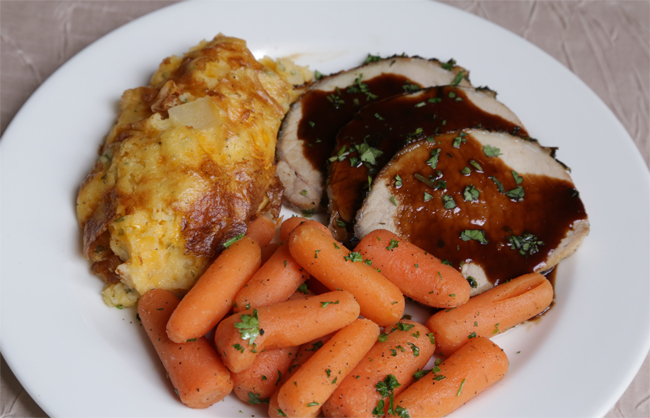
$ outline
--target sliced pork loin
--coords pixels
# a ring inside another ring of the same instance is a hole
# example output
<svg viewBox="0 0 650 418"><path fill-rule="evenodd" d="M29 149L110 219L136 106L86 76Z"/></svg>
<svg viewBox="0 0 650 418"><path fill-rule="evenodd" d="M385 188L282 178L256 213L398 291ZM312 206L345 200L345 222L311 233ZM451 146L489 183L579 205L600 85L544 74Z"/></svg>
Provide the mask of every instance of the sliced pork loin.
<svg viewBox="0 0 650 418"><path fill-rule="evenodd" d="M479 126L488 130L515 132L523 137L528 136L517 116L495 98L495 94L488 90L478 90L471 87L446 86L428 88L415 93L399 95L371 103L362 108L347 125L342 128L337 136L327 186L330 214L330 228L335 237L353 248L353 228L355 216L362 204L373 177L398 151L411 142L425 138L434 141L437 134Z"/></svg>
<svg viewBox="0 0 650 418"><path fill-rule="evenodd" d="M361 238L373 230L384 228L398 234L459 269L473 287L472 296L524 273L548 271L577 249L589 231L589 223L583 204L565 167L536 142L507 134L476 130L465 130L437 136L435 142L419 141L403 149L390 161L376 177L371 190L357 215L355 232ZM466 141L458 143L460 136Z"/></svg>
<svg viewBox="0 0 650 418"><path fill-rule="evenodd" d="M313 84L310 88L292 107L283 122L278 135L277 152L277 174L285 189L284 199L300 210L313 212L325 210L322 201L328 161L339 129L346 124L361 107L369 103L406 91L413 91L423 87L452 84L454 80L461 85L469 85L467 80L468 72L460 67L454 65L453 61L447 63L415 57L396 56L372 62L353 69L325 77Z"/></svg>

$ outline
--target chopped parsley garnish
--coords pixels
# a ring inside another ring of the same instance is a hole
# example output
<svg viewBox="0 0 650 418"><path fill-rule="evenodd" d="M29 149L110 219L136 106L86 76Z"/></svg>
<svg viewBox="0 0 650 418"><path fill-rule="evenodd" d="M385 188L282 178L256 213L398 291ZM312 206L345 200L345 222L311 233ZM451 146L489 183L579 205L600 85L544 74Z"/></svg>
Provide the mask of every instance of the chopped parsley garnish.
<svg viewBox="0 0 650 418"><path fill-rule="evenodd" d="M441 260L441 263L447 265L452 266L452 263L450 261L446 260Z"/></svg>
<svg viewBox="0 0 650 418"><path fill-rule="evenodd" d="M476 332L472 332L472 333L468 335L468 339L472 339L477 337Z"/></svg>
<svg viewBox="0 0 650 418"><path fill-rule="evenodd" d="M265 403L269 403L269 398L265 398L261 399L259 398L259 394L251 392L249 392L248 395L248 403L251 405L255 405Z"/></svg>
<svg viewBox="0 0 650 418"><path fill-rule="evenodd" d="M318 406L320 404L317 402L311 402L306 405L308 407Z"/></svg>
<svg viewBox="0 0 650 418"><path fill-rule="evenodd" d="M345 227L348 225L345 222L339 219L336 222L339 227Z"/></svg>
<svg viewBox="0 0 650 418"><path fill-rule="evenodd" d="M414 344L410 342L408 343L407 343L411 348L413 352L414 357L418 357L420 353L419 350L419 348Z"/></svg>
<svg viewBox="0 0 650 418"><path fill-rule="evenodd" d="M373 55L369 53L368 54L368 55L364 61L363 64L366 64L376 62L382 59L381 58L379 55Z"/></svg>
<svg viewBox="0 0 650 418"><path fill-rule="evenodd" d="M458 135L460 136L455 137L452 143L452 146L455 148L460 148L460 145L467 142L465 137L468 135L464 132L462 132Z"/></svg>
<svg viewBox="0 0 650 418"><path fill-rule="evenodd" d="M424 194L424 202L427 202L433 198L434 197L425 191Z"/></svg>
<svg viewBox="0 0 650 418"><path fill-rule="evenodd" d="M362 93L366 95L366 99L369 100L377 98L377 95L370 92L366 83L362 83L363 74L361 74L355 78L354 84L346 89L346 93Z"/></svg>
<svg viewBox="0 0 650 418"><path fill-rule="evenodd" d="M445 194L442 197L443 202L444 204L444 208L447 209L453 209L457 206L455 201L453 197L449 195Z"/></svg>
<svg viewBox="0 0 650 418"><path fill-rule="evenodd" d="M500 150L499 148L490 146L491 145L485 145L483 148L484 153L488 158L492 157L496 157L500 155L501 155Z"/></svg>
<svg viewBox="0 0 650 418"><path fill-rule="evenodd" d="M404 92L409 93L416 92L422 89L421 88L419 85L413 84L407 84L402 86Z"/></svg>
<svg viewBox="0 0 650 418"><path fill-rule="evenodd" d="M246 234L242 233L238 235L229 239L230 240L225 241L223 245L225 248L229 248L231 245L240 240L244 237L244 235Z"/></svg>
<svg viewBox="0 0 650 418"><path fill-rule="evenodd" d="M194 338L186 340L186 342L193 342L197 341L197 338Z"/></svg>
<svg viewBox="0 0 650 418"><path fill-rule="evenodd" d="M535 235L529 233L525 233L519 237L514 235L509 237L508 242L511 249L516 250L523 256L533 255L539 251L539 246L544 244L544 242L539 240Z"/></svg>
<svg viewBox="0 0 650 418"><path fill-rule="evenodd" d="M305 351L311 351L315 352L316 351L323 346L323 342L319 341L318 341L314 343L313 342L311 350L310 348Z"/></svg>
<svg viewBox="0 0 650 418"><path fill-rule="evenodd" d="M440 381L446 378L446 376L442 375L437 375L432 379L435 381Z"/></svg>
<svg viewBox="0 0 650 418"><path fill-rule="evenodd" d="M398 188L402 186L402 180L400 176L398 175L396 175L395 178L395 182L394 184L396 188Z"/></svg>
<svg viewBox="0 0 650 418"><path fill-rule="evenodd" d="M433 182L425 177L419 173L415 173L414 176L415 178L433 189L436 189L436 187Z"/></svg>
<svg viewBox="0 0 650 418"><path fill-rule="evenodd" d="M306 196L307 194L307 190L303 190L299 193L303 196Z"/></svg>
<svg viewBox="0 0 650 418"><path fill-rule="evenodd" d="M333 93L327 96L327 100L337 109L346 102L338 95Z"/></svg>
<svg viewBox="0 0 650 418"><path fill-rule="evenodd" d="M314 75L315 80L319 80L323 78L323 74L321 73L317 70L315 70Z"/></svg>
<svg viewBox="0 0 650 418"><path fill-rule="evenodd" d="M298 288L297 290L301 293L305 294L309 294L309 290L306 284L304 283L302 283Z"/></svg>
<svg viewBox="0 0 650 418"><path fill-rule="evenodd" d="M372 165L376 165L376 159L384 153L376 148L372 147L365 142L364 143L355 145L355 147L359 154L361 161L366 162Z"/></svg>
<svg viewBox="0 0 650 418"><path fill-rule="evenodd" d="M322 251L320 250L315 250L315 253L314 258L317 259L318 257L318 253Z"/></svg>
<svg viewBox="0 0 650 418"><path fill-rule="evenodd" d="M506 192L505 195L510 198L516 201L522 201L524 200L525 192L522 186L517 186L517 187Z"/></svg>
<svg viewBox="0 0 650 418"><path fill-rule="evenodd" d="M472 276L468 276L466 280L467 280L470 285L471 288L476 288L478 287L478 283L477 282Z"/></svg>
<svg viewBox="0 0 650 418"><path fill-rule="evenodd" d="M460 237L463 241L475 240L480 242L482 244L487 244L488 242L485 236L485 231L481 230L465 230L461 232Z"/></svg>
<svg viewBox="0 0 650 418"><path fill-rule="evenodd" d="M422 107L426 105L426 102L420 102L416 104L415 107L418 108Z"/></svg>
<svg viewBox="0 0 650 418"><path fill-rule="evenodd" d="M398 329L401 331L408 331L414 327L414 325L412 324L410 324L398 322L396 325L397 329Z"/></svg>
<svg viewBox="0 0 650 418"><path fill-rule="evenodd" d="M327 377L330 377L331 373L331 369L326 369L325 371L327 375Z"/></svg>
<svg viewBox="0 0 650 418"><path fill-rule="evenodd" d="M463 379L461 383L457 393L456 396L459 397L460 395L466 380L467 379Z"/></svg>
<svg viewBox="0 0 650 418"><path fill-rule="evenodd" d="M493 335L495 335L499 333L499 328L497 327L501 324L500 323L496 323L498 324L495 324L495 328L493 332Z"/></svg>
<svg viewBox="0 0 650 418"><path fill-rule="evenodd" d="M240 351L242 353L244 353L244 347L243 347L239 344L235 344L231 347L235 348L235 350Z"/></svg>
<svg viewBox="0 0 650 418"><path fill-rule="evenodd" d="M426 100L430 103L441 103L442 99L439 97L433 97Z"/></svg>
<svg viewBox="0 0 650 418"><path fill-rule="evenodd" d="M453 58L451 59L445 63L442 63L441 66L444 69L449 71L450 70L451 70L456 63L456 62Z"/></svg>
<svg viewBox="0 0 650 418"><path fill-rule="evenodd" d="M503 184L495 177L489 177L496 185L500 193L504 193L504 189L505 191Z"/></svg>
<svg viewBox="0 0 650 418"><path fill-rule="evenodd" d="M335 241L333 244L334 248L338 250L339 248L339 247L336 243Z"/></svg>
<svg viewBox="0 0 650 418"><path fill-rule="evenodd" d="M398 247L399 243L397 240L393 239L391 239L390 243L386 248L387 250L391 250Z"/></svg>
<svg viewBox="0 0 650 418"><path fill-rule="evenodd" d="M430 166L432 169L436 169L439 157L441 151L440 147L435 149L431 150L431 157L430 159L426 161L426 164Z"/></svg>
<svg viewBox="0 0 650 418"><path fill-rule="evenodd" d="M238 329L241 335L241 338L249 341L249 346L253 344L255 340L259 335L263 335L263 330L259 328L258 309L254 309L252 315L248 314L244 314L240 316L241 322L234 323L234 327Z"/></svg>
<svg viewBox="0 0 650 418"><path fill-rule="evenodd" d="M378 114L379 113L375 113L374 115L378 120L382 120L382 121L385 119Z"/></svg>
<svg viewBox="0 0 650 418"><path fill-rule="evenodd" d="M419 370L415 372L414 371L413 376L414 380L416 381L420 379L430 372L432 371L430 370Z"/></svg>
<svg viewBox="0 0 650 418"><path fill-rule="evenodd" d="M511 173L514 179L515 180L517 185L521 184L523 182L523 178L522 177L518 175L518 173L513 170Z"/></svg>
<svg viewBox="0 0 650 418"><path fill-rule="evenodd" d="M305 210L301 210L301 214L305 217L309 218L310 217L316 213L316 209L303 209Z"/></svg>
<svg viewBox="0 0 650 418"><path fill-rule="evenodd" d="M321 302L321 307L324 308L330 304L337 305L339 304L339 300L335 301L329 301Z"/></svg>
<svg viewBox="0 0 650 418"><path fill-rule="evenodd" d="M378 382L375 386L378 393L384 398L389 397L389 408L387 412L390 415L394 414L394 389L395 389L401 386L397 379L394 375L390 374L382 381ZM383 398L378 403L376 408L372 411L373 415L384 415L385 401Z"/></svg>
<svg viewBox="0 0 650 418"><path fill-rule="evenodd" d="M480 164L474 160L472 159L470 160L469 161L470 165L472 165L477 171L478 172L483 172L483 170Z"/></svg>
<svg viewBox="0 0 650 418"><path fill-rule="evenodd" d="M390 199L393 204L393 205L398 206L398 205L395 199L394 195L391 195Z"/></svg>
<svg viewBox="0 0 650 418"><path fill-rule="evenodd" d="M450 85L453 86L457 86L462 80L464 76L464 72L461 70L456 76Z"/></svg>
<svg viewBox="0 0 650 418"><path fill-rule="evenodd" d="M358 252L350 252L348 256L344 256L344 258L346 261L357 262L361 262L364 260L363 259L362 255Z"/></svg>
<svg viewBox="0 0 650 418"><path fill-rule="evenodd" d="M463 194L464 200L472 202L473 201L478 201L480 193L478 189L476 189L474 185L470 183L470 186L468 186L464 189Z"/></svg>
<svg viewBox="0 0 650 418"><path fill-rule="evenodd" d="M467 167L465 167L461 170L461 174L465 175L469 175L471 173L471 169Z"/></svg>
<svg viewBox="0 0 650 418"><path fill-rule="evenodd" d="M433 333L428 333L427 336L428 337L431 344L435 344L435 337Z"/></svg>
<svg viewBox="0 0 650 418"><path fill-rule="evenodd" d="M389 334L381 333L378 338L378 341L381 342L386 342Z"/></svg>

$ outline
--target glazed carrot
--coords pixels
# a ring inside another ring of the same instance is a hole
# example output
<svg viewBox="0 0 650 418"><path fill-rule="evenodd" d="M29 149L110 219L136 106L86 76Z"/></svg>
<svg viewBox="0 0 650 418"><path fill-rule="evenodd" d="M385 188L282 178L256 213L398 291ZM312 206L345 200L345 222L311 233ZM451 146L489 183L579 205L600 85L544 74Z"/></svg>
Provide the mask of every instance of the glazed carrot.
<svg viewBox="0 0 650 418"><path fill-rule="evenodd" d="M372 232L365 236L354 249L364 257L372 261L372 266L379 269L384 276L396 285L407 296L426 305L439 308L450 308L464 304L469 300L471 287L467 281L460 272L451 266L444 264L437 258L391 232L381 229Z"/></svg>
<svg viewBox="0 0 650 418"><path fill-rule="evenodd" d="M383 398L386 409L389 404L388 400L377 391L376 385L386 379L388 375L393 375L401 385L394 389L394 396L396 396L409 386L414 379L413 373L422 370L434 353L435 346L427 335L429 331L424 325L408 320L402 320L398 323L387 328L389 334L380 335L379 340L345 379L323 406L323 414L328 417L371 417L375 415L383 415L385 408L379 407L380 413L372 414Z"/></svg>
<svg viewBox="0 0 650 418"><path fill-rule="evenodd" d="M311 225L317 227L331 236L331 233L328 228L324 225L316 221L300 217L291 217L286 220L281 224L280 231L280 238L282 242L287 242L292 231L298 226L302 224L306 224Z"/></svg>
<svg viewBox="0 0 650 418"><path fill-rule="evenodd" d="M379 336L379 326L367 319L357 319L356 321L339 331L318 351L304 364L296 372L281 388L278 395L279 407L283 413L290 417L305 417L316 416L319 407L323 405L345 378L364 357L374 344Z"/></svg>
<svg viewBox="0 0 650 418"><path fill-rule="evenodd" d="M250 224L249 224L245 235L251 237L256 240L260 247L264 247L268 245L274 237L276 233L276 224L272 221L266 217L263 216L258 218Z"/></svg>
<svg viewBox="0 0 650 418"><path fill-rule="evenodd" d="M298 353L294 359L293 363L290 367L287 374L283 376L280 387L275 390L270 399L268 413L271 418L279 418L285 416L279 406L278 397L279 391L283 384L291 378L295 372L321 348L335 333L331 333L308 343L304 344L299 348Z"/></svg>
<svg viewBox="0 0 650 418"><path fill-rule="evenodd" d="M258 270L237 295L235 298L233 306L235 312L239 312L246 309L262 307L286 301L310 275L294 260L289 251L288 245L285 244L279 247L278 249L264 265Z"/></svg>
<svg viewBox="0 0 650 418"><path fill-rule="evenodd" d="M292 347L297 346L337 330L353 322L359 316L359 306L350 292L338 291L311 297L304 300L293 300L255 309L251 309L235 314L224 320L218 325L215 336L217 350L228 369L235 373L241 372L252 365L258 353L266 349Z"/></svg>
<svg viewBox="0 0 650 418"><path fill-rule="evenodd" d="M179 305L179 299L172 293L166 290L155 289L148 292L140 298L138 306L138 313L146 332L155 348L182 403L192 408L205 408L221 400L232 391L233 385L229 372L205 337L201 337L194 341L181 344L175 343L168 338L166 331L166 325L173 311Z"/></svg>
<svg viewBox="0 0 650 418"><path fill-rule="evenodd" d="M553 299L553 287L543 275L536 273L521 276L472 298L468 303L452 310L443 310L433 315L426 324L435 336L438 351L444 356L448 356L477 335L489 338L502 332L542 312L549 306Z"/></svg>
<svg viewBox="0 0 650 418"><path fill-rule="evenodd" d="M297 227L291 234L289 240L289 248L294 259L319 281L332 290L337 289L347 290L352 293L361 306L361 314L381 326L385 326L400 319L404 310L405 301L403 295L397 287L373 268L364 262L358 253L352 253L326 233L316 227L307 224Z"/></svg>
<svg viewBox="0 0 650 418"><path fill-rule="evenodd" d="M425 376L410 386L395 399L395 406L394 415L403 416L407 413L411 418L426 417L442 417L450 413L470 400L503 377L507 371L509 363L507 357L501 348L486 338L478 337L465 345L439 366L439 370Z"/></svg>
<svg viewBox="0 0 650 418"><path fill-rule="evenodd" d="M218 257L183 299L171 317L167 326L167 332L171 340L175 342L182 342L203 336L215 326L228 312L232 305L233 299L260 266L261 251L257 242L251 237L243 237L228 248Z"/></svg>
<svg viewBox="0 0 650 418"><path fill-rule="evenodd" d="M232 374L232 379L234 383L234 393L241 400L250 404L268 403L270 397L279 386L283 375L286 375L289 368L292 364L299 347L287 347L289 348L272 349L259 353L252 366L241 372Z"/></svg>
<svg viewBox="0 0 650 418"><path fill-rule="evenodd" d="M271 395L278 390L281 385L281 381L289 374L290 367L294 367L296 355L299 351L300 347L286 347L288 348L273 349L262 352L258 355L251 367L239 373L233 373L232 376L234 383L234 392L241 400L250 404L263 403L268 403ZM309 290L305 290L305 293L297 291L292 294L288 300L306 300L310 295Z"/></svg>
<svg viewBox="0 0 650 418"><path fill-rule="evenodd" d="M275 243L271 243L262 248L261 253L261 262L262 264L266 263L275 252L281 245L281 243L277 242Z"/></svg>

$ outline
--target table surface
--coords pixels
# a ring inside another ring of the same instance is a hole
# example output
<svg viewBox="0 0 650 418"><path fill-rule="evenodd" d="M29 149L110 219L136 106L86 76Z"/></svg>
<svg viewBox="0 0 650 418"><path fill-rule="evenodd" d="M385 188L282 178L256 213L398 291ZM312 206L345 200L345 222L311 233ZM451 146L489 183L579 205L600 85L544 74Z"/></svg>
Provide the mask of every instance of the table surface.
<svg viewBox="0 0 650 418"><path fill-rule="evenodd" d="M459 0L444 2L489 20L521 36L549 53L589 85L617 116L633 139L646 163L650 164L650 0L624 1L518 1ZM0 135L4 131L18 110L41 83L58 68L83 48L112 30L138 17L178 1L15 1L0 0ZM2 358L0 389L0 417L46 417L44 413L25 391ZM648 357L635 379L622 397L606 417L650 417L650 357Z"/></svg>

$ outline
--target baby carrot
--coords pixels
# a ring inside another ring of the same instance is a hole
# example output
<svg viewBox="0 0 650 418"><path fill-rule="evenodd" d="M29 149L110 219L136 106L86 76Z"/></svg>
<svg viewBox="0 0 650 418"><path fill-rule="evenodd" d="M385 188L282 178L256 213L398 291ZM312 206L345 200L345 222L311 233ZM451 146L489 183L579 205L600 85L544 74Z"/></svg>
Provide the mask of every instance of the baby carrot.
<svg viewBox="0 0 650 418"><path fill-rule="evenodd" d="M245 235L251 237L256 240L260 247L264 247L268 245L274 237L276 233L276 224L272 221L266 217L263 216L258 218L250 224L249 224Z"/></svg>
<svg viewBox="0 0 650 418"><path fill-rule="evenodd" d="M181 343L204 335L209 331L227 314L231 307L233 299L260 266L261 251L257 242L251 237L243 237L228 248L218 257L183 299L172 315L167 326L167 331L170 339L175 342Z"/></svg>
<svg viewBox="0 0 650 418"><path fill-rule="evenodd" d="M381 326L385 326L395 322L401 318L405 303L403 295L397 287L364 261L359 253L352 253L326 233L316 227L307 224L298 226L291 234L289 240L289 249L295 260L320 282L332 290L337 289L346 290L353 294L361 307L361 314Z"/></svg>
<svg viewBox="0 0 650 418"><path fill-rule="evenodd" d="M317 227L323 231L331 236L331 233L328 228L324 225L316 221L300 217L290 217L281 224L280 231L280 238L282 242L287 242L291 233L294 229L300 225L305 224L311 225Z"/></svg>
<svg viewBox="0 0 650 418"><path fill-rule="evenodd" d="M241 400L250 404L263 403L268 403L271 395L281 387L281 382L286 379L292 367L296 367L296 355L299 351L300 347L286 347L288 348L272 349L259 353L252 366L245 370L239 373L233 373L232 376L234 383L234 392ZM295 292L289 298L289 300L304 300L311 294L307 289L305 293L299 292Z"/></svg>
<svg viewBox="0 0 650 418"><path fill-rule="evenodd" d="M413 374L423 369L433 354L435 346L427 335L429 330L423 325L409 320L402 320L387 329L390 334L380 334L379 340L345 379L323 406L324 415L330 417L371 417L375 415L383 415L385 407L389 407L389 401L386 396L377 386L390 375L400 384L393 391L394 396L398 395L415 380Z"/></svg>
<svg viewBox="0 0 650 418"><path fill-rule="evenodd" d="M486 338L478 337L465 345L456 352L431 373L417 381L396 397L394 410L388 412L392 415L403 417L408 415L412 418L425 417L442 417L450 413L467 402L502 378L507 371L509 363L506 355L498 346Z"/></svg>
<svg viewBox="0 0 650 418"><path fill-rule="evenodd" d="M372 261L372 266L378 268L385 277L398 286L405 295L421 303L438 308L450 308L464 304L469 300L471 287L467 281L460 272L451 266L444 264L437 258L391 232L381 229L372 232L365 236L354 249L364 257Z"/></svg>
<svg viewBox="0 0 650 418"><path fill-rule="evenodd" d="M279 386L283 376L287 374L287 372L293 361L298 350L298 347L287 347L289 348L272 349L259 353L252 366L241 372L232 374L232 378L234 383L234 393L241 400L250 404L268 403L270 397Z"/></svg>
<svg viewBox="0 0 650 418"><path fill-rule="evenodd" d="M337 330L353 322L359 316L359 306L350 292L338 291L311 297L304 300L293 300L255 309L251 309L235 314L224 320L218 325L215 336L217 350L228 369L235 373L245 370L252 365L257 354L265 349L292 347L297 346Z"/></svg>
<svg viewBox="0 0 650 418"><path fill-rule="evenodd" d="M181 344L175 343L168 338L166 331L166 326L170 316L179 303L179 299L172 293L166 290L155 289L148 292L140 298L138 306L138 313L146 332L155 348L182 403L192 408L205 408L221 400L232 391L233 385L229 372L205 337L198 338L194 341Z"/></svg>
<svg viewBox="0 0 650 418"><path fill-rule="evenodd" d="M451 310L438 311L425 323L435 336L438 351L444 356L448 356L473 338L479 336L490 338L542 312L549 306L553 299L553 289L549 281L543 275L536 273L524 275L493 288L486 292L474 297L466 304Z"/></svg>
<svg viewBox="0 0 650 418"><path fill-rule="evenodd" d="M283 384L291 378L295 372L321 348L335 333L332 333L305 344L300 347L292 365L289 368L287 374L283 376L280 386L275 390L270 399L268 413L271 418L277 418L286 416L279 407L278 397L279 391Z"/></svg>
<svg viewBox="0 0 650 418"><path fill-rule="evenodd" d="M283 413L290 417L308 417L315 416L320 406L324 404L345 378L361 360L371 348L379 335L379 326L367 319L359 319L338 332L298 370L281 388L278 395L279 406Z"/></svg>
<svg viewBox="0 0 650 418"><path fill-rule="evenodd" d="M286 301L310 275L294 260L289 251L288 245L285 244L279 247L278 249L264 265L258 270L237 295L233 306L236 313L246 309L262 307Z"/></svg>

